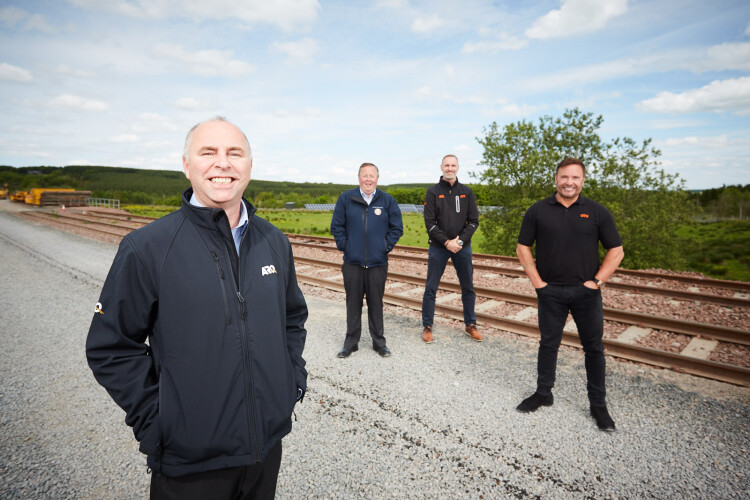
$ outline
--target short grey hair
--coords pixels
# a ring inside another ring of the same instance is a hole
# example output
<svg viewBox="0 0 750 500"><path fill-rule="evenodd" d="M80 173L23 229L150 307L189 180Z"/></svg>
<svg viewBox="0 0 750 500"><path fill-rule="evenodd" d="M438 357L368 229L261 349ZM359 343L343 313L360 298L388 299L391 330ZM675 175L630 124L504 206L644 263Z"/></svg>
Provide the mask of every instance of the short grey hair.
<svg viewBox="0 0 750 500"><path fill-rule="evenodd" d="M195 130L200 126L206 123L212 122L216 121L223 122L233 125L238 128L244 137L248 147L248 158L252 160L252 151L247 137L243 131L239 127L228 120L225 117L217 115L209 119L200 122L194 125L189 131L186 136L183 152L183 157L188 160L189 156L189 153L193 135Z"/></svg>
<svg viewBox="0 0 750 500"><path fill-rule="evenodd" d="M456 163L459 164L459 161L456 155L454 154L446 154L441 161L441 165L443 164L446 158L451 157L455 158L456 159Z"/></svg>
<svg viewBox="0 0 750 500"><path fill-rule="evenodd" d="M372 163L366 162L361 165L360 166L358 172L358 177L360 176L361 172L362 169L366 167L374 167L376 170L376 172L379 179L379 171L378 167L374 164Z"/></svg>

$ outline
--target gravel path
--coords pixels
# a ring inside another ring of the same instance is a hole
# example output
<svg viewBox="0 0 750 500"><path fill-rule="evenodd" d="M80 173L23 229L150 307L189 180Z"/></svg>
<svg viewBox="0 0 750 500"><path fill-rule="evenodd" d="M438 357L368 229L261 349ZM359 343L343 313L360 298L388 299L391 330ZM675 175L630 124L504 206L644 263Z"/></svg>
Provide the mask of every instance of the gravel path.
<svg viewBox="0 0 750 500"><path fill-rule="evenodd" d="M363 339L360 350L344 361L334 357L343 340L345 311L341 300L329 300L306 288L310 314L306 355L310 374L308 395L297 408L294 432L286 438L277 498L746 498L750 487L750 389L608 360L609 405L619 431L613 434L599 432L588 415L582 354L572 349L562 349L554 405L527 416L513 410L534 386L536 349L530 342L497 335L477 344L452 326L437 325L435 344L423 345L417 318L387 314L385 333L394 356L382 360ZM95 303L116 247L22 220L0 211L0 352L0 498L147 498L149 475L121 411L94 380L85 362L84 341Z"/></svg>

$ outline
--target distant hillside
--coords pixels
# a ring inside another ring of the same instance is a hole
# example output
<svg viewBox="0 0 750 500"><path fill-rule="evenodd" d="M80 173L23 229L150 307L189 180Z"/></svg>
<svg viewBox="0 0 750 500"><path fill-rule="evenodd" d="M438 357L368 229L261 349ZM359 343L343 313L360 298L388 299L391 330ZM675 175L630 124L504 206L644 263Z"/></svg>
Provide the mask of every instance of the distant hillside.
<svg viewBox="0 0 750 500"><path fill-rule="evenodd" d="M181 171L152 170L101 166L73 166L59 167L45 166L16 168L8 166L0 166L0 185L7 183L10 191L27 190L34 187L65 187L91 191L94 197L119 199L125 203L177 205L179 201L179 194L189 186L189 182ZM259 202L261 206L283 205L283 201L294 201L298 203L333 203L340 193L357 186L354 184L344 184L277 181L267 181L253 179L244 193L247 198ZM425 189L431 184L399 184L391 187L381 186L383 190L398 189Z"/></svg>

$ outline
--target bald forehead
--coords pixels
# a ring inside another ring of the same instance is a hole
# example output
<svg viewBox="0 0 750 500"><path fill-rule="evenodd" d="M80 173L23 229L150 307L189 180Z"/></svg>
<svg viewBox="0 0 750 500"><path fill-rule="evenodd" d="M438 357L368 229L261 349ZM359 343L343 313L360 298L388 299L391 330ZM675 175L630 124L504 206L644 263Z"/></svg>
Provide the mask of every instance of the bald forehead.
<svg viewBox="0 0 750 500"><path fill-rule="evenodd" d="M184 151L184 155L187 159L191 153L205 147L217 147L221 145L244 150L250 159L252 154L248 139L239 127L224 119L213 119L197 124L188 132L185 143Z"/></svg>

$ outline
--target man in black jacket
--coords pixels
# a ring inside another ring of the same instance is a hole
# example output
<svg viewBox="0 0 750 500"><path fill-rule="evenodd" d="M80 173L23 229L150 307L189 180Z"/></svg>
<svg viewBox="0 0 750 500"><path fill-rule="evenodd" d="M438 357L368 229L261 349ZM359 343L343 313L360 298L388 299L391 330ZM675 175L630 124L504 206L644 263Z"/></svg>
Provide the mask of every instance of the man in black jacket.
<svg viewBox="0 0 750 500"><path fill-rule="evenodd" d="M427 190L424 207L424 219L429 238L428 269L422 306L423 338L424 343L432 343L434 338L432 331L436 293L448 259L452 260L460 283L465 327L465 331L473 340L481 342L483 338L477 327L474 306L476 297L473 286L473 272L471 238L478 227L478 210L474 193L471 188L458 182L457 173L459 166L457 156L447 154L443 159L440 167L443 174L438 183Z"/></svg>
<svg viewBox="0 0 750 500"><path fill-rule="evenodd" d="M127 235L121 243L95 309L86 344L87 359L96 379L124 411L151 471L151 498L274 498L281 457L281 439L291 431L291 411L305 393L307 373L302 355L306 334L307 305L296 281L291 245L281 231L255 215L255 209L242 195L250 179L252 161L249 143L240 129L219 116L192 127L186 139L182 166L192 186L183 193L181 209Z"/></svg>

